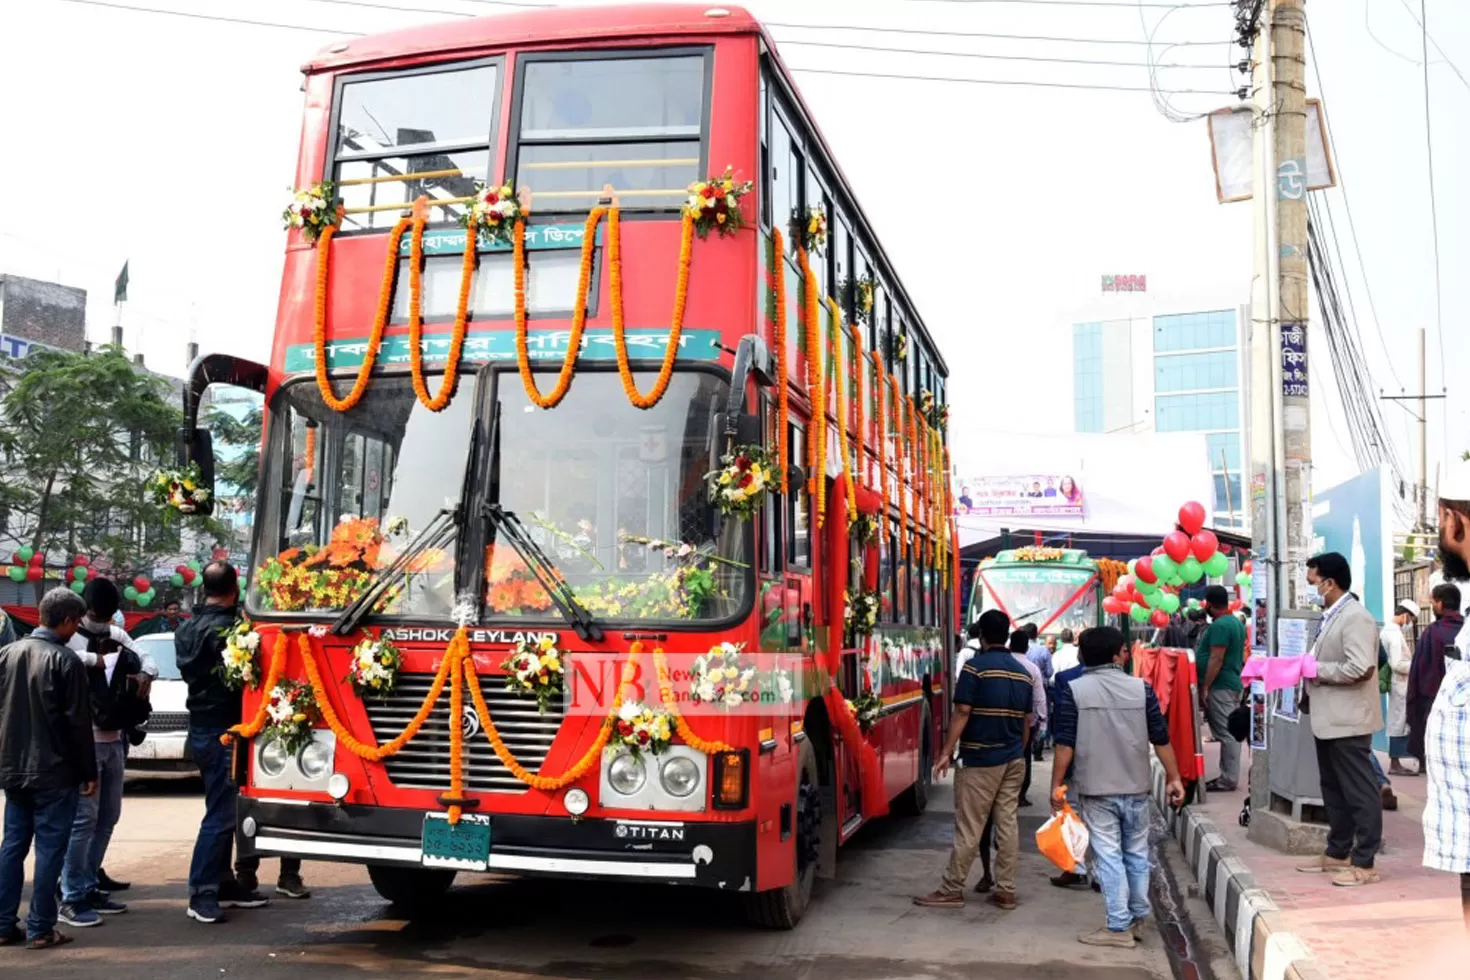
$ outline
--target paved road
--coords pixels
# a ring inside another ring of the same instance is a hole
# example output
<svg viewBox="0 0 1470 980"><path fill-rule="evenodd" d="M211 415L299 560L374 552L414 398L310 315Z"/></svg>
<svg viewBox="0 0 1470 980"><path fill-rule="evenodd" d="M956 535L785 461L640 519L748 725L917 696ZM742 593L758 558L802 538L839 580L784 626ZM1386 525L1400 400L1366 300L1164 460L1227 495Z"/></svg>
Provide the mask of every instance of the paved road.
<svg viewBox="0 0 1470 980"><path fill-rule="evenodd" d="M0 949L0 976L23 966L27 980L103 975L110 979L149 978L289 977L438 976L636 980L759 976L763 980L860 980L864 978L941 978L945 980L1164 980L1173 977L1157 931L1134 951L1085 948L1074 937L1101 924L1101 903L1095 894L1058 891L1047 883L1050 866L1035 850L1032 834L1042 815L1025 810L1019 910L1006 914L978 900L959 911L917 909L908 897L933 888L947 853L952 815L949 787L943 785L925 817L877 824L841 855L838 878L822 883L813 909L794 933L772 933L745 928L730 897L696 890L467 878L451 892L447 905L430 919L406 922L374 893L361 867L309 862L304 870L314 897L305 901L278 900L266 909L236 911L228 924L204 927L184 916L188 856L202 807L196 782L131 788L107 864L109 871L135 882L125 897L132 909L96 929L72 930L76 943L48 953ZM274 862L267 861L262 877L274 875Z"/></svg>

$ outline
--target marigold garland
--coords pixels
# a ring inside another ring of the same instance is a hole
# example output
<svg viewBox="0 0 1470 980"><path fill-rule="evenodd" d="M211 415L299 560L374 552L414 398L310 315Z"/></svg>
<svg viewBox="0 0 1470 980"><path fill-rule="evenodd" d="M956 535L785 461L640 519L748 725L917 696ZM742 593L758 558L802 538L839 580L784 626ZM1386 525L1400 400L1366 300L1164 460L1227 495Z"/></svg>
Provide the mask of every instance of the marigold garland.
<svg viewBox="0 0 1470 980"><path fill-rule="evenodd" d="M629 364L624 327L620 238L620 211L616 205L609 210L609 257L612 312L612 325L618 369L624 390L631 404L638 408L647 410L657 405L665 393L671 378L679 346L687 300L694 221L693 215L686 209L681 220L681 244L674 306L666 349L654 387L646 397L639 392Z"/></svg>
<svg viewBox="0 0 1470 980"><path fill-rule="evenodd" d="M905 398L906 420L905 440L911 465L909 482L911 498L912 520L915 531L915 537L920 539L920 549L922 553L921 531L923 518L922 471L922 462L921 445L917 437L917 414L914 401L911 395Z"/></svg>
<svg viewBox="0 0 1470 980"><path fill-rule="evenodd" d="M423 373L421 299L422 293L421 282L423 261L422 238L426 217L415 218L411 242L410 265L409 338L411 378L416 397L430 411L439 412L448 405L454 388L467 329L469 300L476 263L477 229L468 229L462 257L461 279L451 337L451 344L440 389L437 394L430 397Z"/></svg>
<svg viewBox="0 0 1470 980"><path fill-rule="evenodd" d="M731 746L717 740L705 740L695 733L677 708L677 703L673 693L667 662L662 647L654 647L653 655L661 700L675 724L676 730L685 743L696 750L707 755L731 750ZM641 642L635 641L630 648L630 654L637 650L641 651L642 647Z"/></svg>
<svg viewBox="0 0 1470 980"><path fill-rule="evenodd" d="M323 230L317 242L317 270L314 325L315 371L317 385L325 405L338 412L348 411L359 402L365 391L378 354L391 307L394 279L398 262L398 253L402 236L414 220L405 216L397 221L389 235L384 273L380 287L379 298L365 354L352 387L345 397L337 399L328 376L326 342L327 296L330 244L339 226L334 224Z"/></svg>
<svg viewBox="0 0 1470 980"><path fill-rule="evenodd" d="M783 494L789 493L788 476L791 461L788 456L789 406L789 393L787 351L787 316L784 287L784 240L779 227L772 227L772 258L769 276L774 308L773 322L778 376L778 430L777 437L780 466L780 489Z"/></svg>
<svg viewBox="0 0 1470 980"><path fill-rule="evenodd" d="M898 553L902 560L907 561L909 554L909 519L906 490L908 479L907 467L908 459L903 437L904 429L903 404L899 389L897 376L890 374L888 379L891 396L891 409L895 440L894 460L896 475L899 544Z"/></svg>
<svg viewBox="0 0 1470 980"><path fill-rule="evenodd" d="M841 316L837 302L828 296L827 302L830 316L829 325L829 368L834 374L835 415L838 429L842 476L845 485L847 518L849 525L857 519L856 497L848 436L848 414L843 392L844 380L841 374L848 374L845 361L843 371L839 374L836 368L840 356Z"/></svg>
<svg viewBox="0 0 1470 980"><path fill-rule="evenodd" d="M850 407L852 416L857 448L858 485L866 487L869 474L867 463L866 445L867 441L864 422L864 376L866 372L866 363L861 336L861 329L855 325L852 334L853 346L852 350L851 367L853 373L854 393Z"/></svg>
<svg viewBox="0 0 1470 980"><path fill-rule="evenodd" d="M596 229L607 209L600 205L590 211L584 225L577 293L574 302L572 323L567 350L554 387L548 395L542 395L536 383L530 367L527 340L528 329L525 290L525 219L517 219L513 236L514 293L517 360L520 376L528 398L543 410L555 407L566 395L580 350L585 325Z"/></svg>
<svg viewBox="0 0 1470 980"><path fill-rule="evenodd" d="M874 351L871 355L875 370L875 417L880 497L880 518L883 546L887 549L889 542L889 491L886 444L885 405L885 373L881 355L878 351Z"/></svg>
<svg viewBox="0 0 1470 980"><path fill-rule="evenodd" d="M267 709L270 701L269 692L274 689L284 671L286 657L284 637L278 633L272 649L272 655L262 687L263 692L255 714L249 722L243 722L232 727L220 736L221 743L228 745L234 737L252 738L264 728L268 720Z"/></svg>
<svg viewBox="0 0 1470 980"><path fill-rule="evenodd" d="M810 265L807 249L803 246L798 253L800 266L804 279L803 313L805 333L807 369L807 388L811 416L807 436L809 470L808 477L808 491L814 498L816 508L815 523L818 530L824 526L825 518L826 420L825 379L822 375L822 342L817 279Z"/></svg>

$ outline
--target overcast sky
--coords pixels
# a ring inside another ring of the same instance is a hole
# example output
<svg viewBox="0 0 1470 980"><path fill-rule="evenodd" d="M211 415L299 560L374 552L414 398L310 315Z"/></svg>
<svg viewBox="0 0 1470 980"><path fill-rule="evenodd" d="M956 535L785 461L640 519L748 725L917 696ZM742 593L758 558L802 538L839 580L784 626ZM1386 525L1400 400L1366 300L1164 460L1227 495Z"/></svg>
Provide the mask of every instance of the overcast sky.
<svg viewBox="0 0 1470 980"><path fill-rule="evenodd" d="M1250 299L1250 205L1216 203L1205 122L1171 123L1147 91L1027 87L800 74L799 85L951 367L956 424L1052 432L1072 429L1071 322L1128 310L1127 299L1101 296L1101 273L1145 273L1157 312L1232 306ZM284 240L278 216L291 185L300 132L300 64L333 34L214 22L53 0L0 3L0 35L9 39L0 69L7 151L0 158L0 271L63 281L89 290L89 333L102 341L111 323L112 280L125 258L132 262L126 340L156 368L180 372L191 331L204 349L265 358L273 328ZM1374 384L1391 389L1416 384L1416 329L1430 329L1430 386L1437 388L1470 355L1470 188L1470 81L1470 3L1429 0L1430 66L1441 261L1443 338L1435 330L1435 283L1427 185L1419 0L1313 0L1307 4L1325 93L1309 69L1308 93L1326 101L1382 333L1379 338L1346 224L1342 189L1329 191ZM1225 3L1180 10L1119 0L1093 9L1038 0L756 0L745 5L765 20L818 25L816 30L775 29L788 65L849 71L1147 88L1145 46L899 34L894 28L1139 42L1156 29L1159 87L1209 92L1169 97L1174 111L1191 114L1231 104L1242 49L1219 43L1161 49L1166 42L1228 42L1233 18ZM233 16L341 31L370 32L504 9L484 0L374 0L380 4L435 12L370 9L340 0L116 0L118 4ZM1324 342L1313 338L1314 455L1319 487L1355 473L1345 424L1326 424L1339 410ZM1470 444L1470 389L1452 384L1447 408L1431 408L1430 466ZM799 45L796 40L973 52L1006 59L862 51ZM1404 412L1387 405L1386 418L1412 473L1415 447ZM837 32L831 25L878 25L885 33ZM1019 58L1126 62L1107 66Z"/></svg>

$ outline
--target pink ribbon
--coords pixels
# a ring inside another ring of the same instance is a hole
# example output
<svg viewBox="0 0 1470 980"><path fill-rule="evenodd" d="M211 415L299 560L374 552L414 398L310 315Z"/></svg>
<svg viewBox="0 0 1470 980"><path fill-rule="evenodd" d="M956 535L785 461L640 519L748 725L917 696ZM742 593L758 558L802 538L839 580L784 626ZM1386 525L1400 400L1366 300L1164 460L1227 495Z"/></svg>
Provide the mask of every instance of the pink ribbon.
<svg viewBox="0 0 1470 980"><path fill-rule="evenodd" d="M1256 656L1251 658L1242 669L1241 676L1243 681L1263 679L1267 693L1295 687L1304 679L1315 679L1318 675L1317 662L1314 654L1308 653L1300 656L1280 657Z"/></svg>

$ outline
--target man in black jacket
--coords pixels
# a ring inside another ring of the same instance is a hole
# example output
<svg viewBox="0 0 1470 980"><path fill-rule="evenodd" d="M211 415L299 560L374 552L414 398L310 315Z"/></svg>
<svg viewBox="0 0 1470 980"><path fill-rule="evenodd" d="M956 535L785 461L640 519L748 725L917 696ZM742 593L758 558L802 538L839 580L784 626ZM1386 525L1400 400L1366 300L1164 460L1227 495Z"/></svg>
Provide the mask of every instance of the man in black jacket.
<svg viewBox="0 0 1470 980"><path fill-rule="evenodd" d="M39 608L40 625L26 638L0 649L0 787L5 790L4 838L0 848L0 946L26 942L33 949L50 948L71 940L55 930L58 911L56 891L79 798L96 792L97 770L88 684L83 664L66 645L86 611L82 600L67 588L56 588L44 595ZM34 838L36 852L33 887L25 934L16 927L26 858Z"/></svg>

